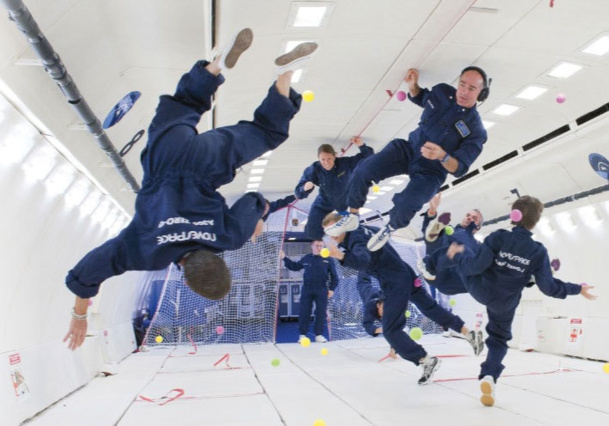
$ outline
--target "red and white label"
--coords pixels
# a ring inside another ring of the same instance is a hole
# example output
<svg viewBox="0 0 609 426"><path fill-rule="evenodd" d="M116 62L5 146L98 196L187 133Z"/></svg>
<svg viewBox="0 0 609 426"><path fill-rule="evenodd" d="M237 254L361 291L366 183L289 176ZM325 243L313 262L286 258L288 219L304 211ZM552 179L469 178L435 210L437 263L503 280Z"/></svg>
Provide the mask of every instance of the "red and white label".
<svg viewBox="0 0 609 426"><path fill-rule="evenodd" d="M9 355L9 364L11 365L15 365L20 363L21 361L20 354L18 353L13 354Z"/></svg>

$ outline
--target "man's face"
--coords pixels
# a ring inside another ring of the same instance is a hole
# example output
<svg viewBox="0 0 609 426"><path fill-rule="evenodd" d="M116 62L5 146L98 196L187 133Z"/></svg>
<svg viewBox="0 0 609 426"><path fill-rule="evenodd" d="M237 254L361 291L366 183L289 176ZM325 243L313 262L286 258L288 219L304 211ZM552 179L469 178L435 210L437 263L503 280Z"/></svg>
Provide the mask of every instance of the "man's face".
<svg viewBox="0 0 609 426"><path fill-rule="evenodd" d="M481 219L482 219L481 215L478 211L474 210L470 210L464 217L461 223L461 227L467 228L470 223L474 222L478 228L481 224ZM478 230L474 230L475 233Z"/></svg>
<svg viewBox="0 0 609 426"><path fill-rule="evenodd" d="M471 70L462 74L459 80L456 96L456 100L458 105L466 108L470 108L476 105L478 96L483 87L483 78L477 71Z"/></svg>
<svg viewBox="0 0 609 426"><path fill-rule="evenodd" d="M323 152L321 153L320 153L318 158L319 158L320 163L325 170L330 170L334 167L335 161L335 155L330 153Z"/></svg>
<svg viewBox="0 0 609 426"><path fill-rule="evenodd" d="M321 251L324 247L324 243L321 241L313 241L313 242L311 245L312 254L315 255L319 255Z"/></svg>

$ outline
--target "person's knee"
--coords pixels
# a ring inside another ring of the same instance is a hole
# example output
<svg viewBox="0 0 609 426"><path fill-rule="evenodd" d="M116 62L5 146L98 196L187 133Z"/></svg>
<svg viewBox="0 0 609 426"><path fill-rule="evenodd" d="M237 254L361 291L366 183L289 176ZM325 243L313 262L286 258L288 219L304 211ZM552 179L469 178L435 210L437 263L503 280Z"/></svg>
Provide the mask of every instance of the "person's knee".
<svg viewBox="0 0 609 426"><path fill-rule="evenodd" d="M207 250L198 250L189 254L183 262L185 282L196 293L206 298L213 300L219 300L228 294L231 288L231 279L230 272L224 260L215 254Z"/></svg>

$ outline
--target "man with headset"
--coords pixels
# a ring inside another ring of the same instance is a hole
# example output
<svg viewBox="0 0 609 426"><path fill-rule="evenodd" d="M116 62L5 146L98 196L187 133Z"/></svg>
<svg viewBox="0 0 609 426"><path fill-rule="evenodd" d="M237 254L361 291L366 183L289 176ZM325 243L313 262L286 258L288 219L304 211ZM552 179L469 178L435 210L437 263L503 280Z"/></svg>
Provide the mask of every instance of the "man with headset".
<svg viewBox="0 0 609 426"><path fill-rule="evenodd" d="M340 221L325 231L331 237L356 229L359 223L358 211L365 203L370 184L396 175L409 174L410 180L404 190L393 197L394 207L389 211L389 223L370 239L367 246L372 252L379 249L388 241L392 231L408 226L412 218L437 192L449 173L457 177L463 176L482 151L487 135L476 107L478 102L486 100L490 91L490 81L482 69L471 66L461 71L457 89L445 83L437 84L431 90L418 86L419 72L415 69L409 69L404 80L408 85L410 100L423 108L419 126L409 134L408 140L394 139L376 154L363 160L354 171L349 187L347 199L350 213L344 215Z"/></svg>

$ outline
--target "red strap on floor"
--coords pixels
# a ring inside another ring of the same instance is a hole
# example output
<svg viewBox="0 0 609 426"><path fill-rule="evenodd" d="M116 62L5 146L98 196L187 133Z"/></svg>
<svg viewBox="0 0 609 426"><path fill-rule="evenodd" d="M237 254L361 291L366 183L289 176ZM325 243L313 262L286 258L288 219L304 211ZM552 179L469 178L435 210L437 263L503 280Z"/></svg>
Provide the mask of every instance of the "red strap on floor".
<svg viewBox="0 0 609 426"><path fill-rule="evenodd" d="M229 367L231 366L228 363L230 357L229 353L227 353L212 365L214 366L214 367L221 363L222 361L226 360L226 366Z"/></svg>
<svg viewBox="0 0 609 426"><path fill-rule="evenodd" d="M139 396L143 401L150 402L154 403L160 406L164 405L177 399L184 395L184 389L176 388L171 390L164 396L160 398L154 399L149 398L141 395ZM175 395L169 397L174 391ZM162 400L164 402L158 402Z"/></svg>
<svg viewBox="0 0 609 426"><path fill-rule="evenodd" d="M194 351L188 352L189 355L193 355L197 353L198 350L197 347L190 334L187 335L187 336L191 343L194 348Z"/></svg>

